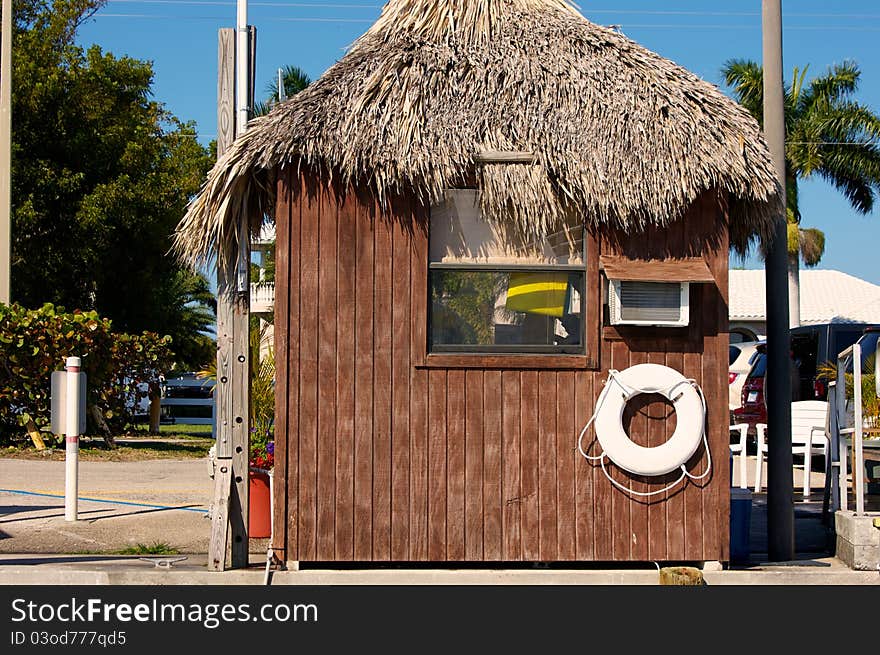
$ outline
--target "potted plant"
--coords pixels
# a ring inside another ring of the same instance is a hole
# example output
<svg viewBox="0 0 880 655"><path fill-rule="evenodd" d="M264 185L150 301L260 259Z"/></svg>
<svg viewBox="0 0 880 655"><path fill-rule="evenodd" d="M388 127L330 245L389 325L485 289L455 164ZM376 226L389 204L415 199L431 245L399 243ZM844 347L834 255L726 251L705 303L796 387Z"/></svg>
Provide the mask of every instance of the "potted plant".
<svg viewBox="0 0 880 655"><path fill-rule="evenodd" d="M274 463L274 381L275 372L274 358L271 352L260 358L260 345L265 339L265 326L258 329L255 325L250 334L251 361L255 363L251 379L250 399L252 427L250 437L249 462L250 497L249 508L249 537L271 537L271 492L272 470Z"/></svg>
<svg viewBox="0 0 880 655"><path fill-rule="evenodd" d="M249 510L248 533L250 537L261 538L271 536L271 483L272 469L274 465L274 443L271 439L272 435L269 431L258 432L256 428L252 428L249 453Z"/></svg>

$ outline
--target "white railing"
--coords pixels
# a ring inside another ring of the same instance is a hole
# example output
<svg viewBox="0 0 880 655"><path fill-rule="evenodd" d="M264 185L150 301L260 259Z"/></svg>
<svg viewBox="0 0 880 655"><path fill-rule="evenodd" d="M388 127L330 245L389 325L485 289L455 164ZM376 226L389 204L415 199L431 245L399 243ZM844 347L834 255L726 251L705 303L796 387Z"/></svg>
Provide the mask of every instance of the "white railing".
<svg viewBox="0 0 880 655"><path fill-rule="evenodd" d="M260 282L250 284L250 309L251 313L274 313L275 290L275 286L274 282Z"/></svg>
<svg viewBox="0 0 880 655"><path fill-rule="evenodd" d="M861 381L862 368L860 343L857 343L838 354L836 388L835 392L836 416L834 421L837 433L839 465L838 476L840 509L846 511L848 508L846 482L848 452L847 436L851 436L853 449L852 482L856 505L856 514L864 514L865 485L863 480L865 471L863 451L863 435L864 423L862 414ZM852 404L853 414L851 426L848 417L848 405L846 395L846 372L845 361L849 355L853 361L853 385L854 395Z"/></svg>

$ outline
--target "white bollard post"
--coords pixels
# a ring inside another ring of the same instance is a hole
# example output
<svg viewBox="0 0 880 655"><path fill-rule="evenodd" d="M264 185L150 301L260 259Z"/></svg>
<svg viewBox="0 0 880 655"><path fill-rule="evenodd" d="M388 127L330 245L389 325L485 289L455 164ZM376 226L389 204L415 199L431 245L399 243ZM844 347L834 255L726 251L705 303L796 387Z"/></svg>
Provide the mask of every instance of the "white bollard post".
<svg viewBox="0 0 880 655"><path fill-rule="evenodd" d="M79 377L81 362L80 357L68 357L66 361L66 427L65 432L66 440L65 517L66 521L77 521L79 429L80 418L79 413L80 404L79 391Z"/></svg>

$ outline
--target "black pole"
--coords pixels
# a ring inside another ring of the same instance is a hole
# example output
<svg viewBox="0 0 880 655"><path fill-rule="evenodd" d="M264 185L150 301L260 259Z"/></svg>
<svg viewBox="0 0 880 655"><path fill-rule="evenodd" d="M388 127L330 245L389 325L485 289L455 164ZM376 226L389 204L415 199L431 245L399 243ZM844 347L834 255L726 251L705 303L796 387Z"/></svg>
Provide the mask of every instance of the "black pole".
<svg viewBox="0 0 880 655"><path fill-rule="evenodd" d="M765 396L767 404L768 437L767 512L768 556L770 561L788 561L794 559L793 462L791 447L791 398L787 231L785 205L783 201L774 229L772 242L767 244L765 266L767 330L767 370ZM781 0L763 0L763 49L764 127L783 198L785 193L785 155L784 98L782 68L782 35Z"/></svg>

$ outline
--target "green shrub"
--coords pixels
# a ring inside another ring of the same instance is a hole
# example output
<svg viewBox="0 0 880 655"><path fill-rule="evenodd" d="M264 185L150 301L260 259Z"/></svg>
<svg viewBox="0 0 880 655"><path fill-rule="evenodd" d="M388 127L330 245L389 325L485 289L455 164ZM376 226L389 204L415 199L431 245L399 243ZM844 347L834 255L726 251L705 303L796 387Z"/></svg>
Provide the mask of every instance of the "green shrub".
<svg viewBox="0 0 880 655"><path fill-rule="evenodd" d="M876 395L875 369L876 353L870 353L864 357L862 362L861 391L863 417L868 425L880 425L880 398ZM835 380L837 376L837 368L835 362L827 361L818 366L817 376L826 380ZM846 399L854 399L854 373L845 373Z"/></svg>
<svg viewBox="0 0 880 655"><path fill-rule="evenodd" d="M169 368L171 360L170 339L147 331L139 336L112 332L110 320L99 317L95 311L66 313L48 304L33 311L16 304L8 305L0 304L0 441L8 441L12 435L21 433L21 425L30 418L39 429L50 423L50 381L52 371L63 370L67 356L80 356L87 379L88 433L100 431L106 436L111 432L121 432L130 421L132 411L147 393L137 388L141 382L153 383L159 374Z"/></svg>

